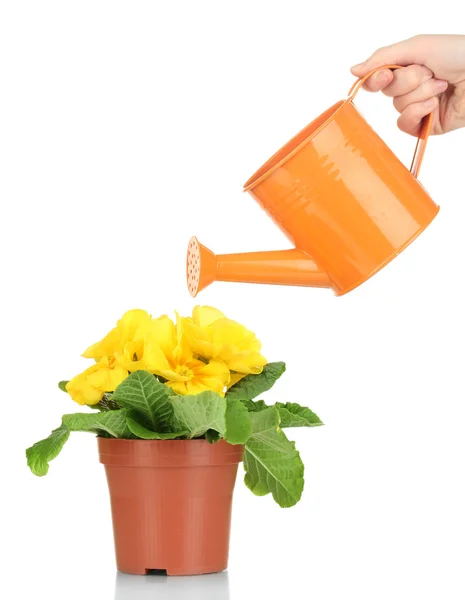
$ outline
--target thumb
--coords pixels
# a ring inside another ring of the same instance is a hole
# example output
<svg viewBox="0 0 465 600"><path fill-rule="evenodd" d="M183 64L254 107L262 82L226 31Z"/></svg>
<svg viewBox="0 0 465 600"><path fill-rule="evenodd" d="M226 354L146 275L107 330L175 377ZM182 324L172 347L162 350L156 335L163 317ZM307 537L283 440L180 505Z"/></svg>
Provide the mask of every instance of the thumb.
<svg viewBox="0 0 465 600"><path fill-rule="evenodd" d="M425 60L425 49L420 36L418 36L389 46L383 47L374 52L371 57L362 63L354 66L351 69L352 74L359 78L362 77L374 69L386 65L395 64L401 66L407 66L413 64L424 64Z"/></svg>

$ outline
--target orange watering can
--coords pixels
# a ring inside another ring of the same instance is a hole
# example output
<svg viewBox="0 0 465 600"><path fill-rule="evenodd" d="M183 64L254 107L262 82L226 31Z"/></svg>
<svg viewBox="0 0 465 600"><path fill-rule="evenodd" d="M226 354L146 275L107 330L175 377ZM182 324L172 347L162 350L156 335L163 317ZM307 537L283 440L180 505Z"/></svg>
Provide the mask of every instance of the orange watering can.
<svg viewBox="0 0 465 600"><path fill-rule="evenodd" d="M285 233L295 247L291 250L215 255L193 237L189 242L187 258L187 278L188 288L192 297L214 281L243 282L332 288L338 296L354 289L381 269L403 250L431 223L439 209L417 179L432 123L432 113L423 119L410 172L399 160L368 124L354 106L354 97L366 79L374 73L377 68L353 85L346 100L338 102L313 121L267 161L243 186ZM390 69L402 68L391 64Z"/></svg>

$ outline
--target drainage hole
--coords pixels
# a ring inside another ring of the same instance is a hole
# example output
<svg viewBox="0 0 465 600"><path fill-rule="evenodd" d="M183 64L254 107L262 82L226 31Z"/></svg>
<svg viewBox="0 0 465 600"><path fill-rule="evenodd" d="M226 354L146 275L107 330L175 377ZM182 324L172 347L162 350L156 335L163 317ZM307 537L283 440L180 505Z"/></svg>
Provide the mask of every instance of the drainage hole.
<svg viewBox="0 0 465 600"><path fill-rule="evenodd" d="M167 572L166 569L145 569L145 574L148 575L163 576L167 576Z"/></svg>

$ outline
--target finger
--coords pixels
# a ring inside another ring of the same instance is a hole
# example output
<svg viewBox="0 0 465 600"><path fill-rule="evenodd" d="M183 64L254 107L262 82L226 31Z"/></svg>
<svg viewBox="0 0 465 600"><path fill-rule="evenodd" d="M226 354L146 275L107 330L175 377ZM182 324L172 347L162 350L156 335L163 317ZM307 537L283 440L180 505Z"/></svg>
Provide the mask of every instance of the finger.
<svg viewBox="0 0 465 600"><path fill-rule="evenodd" d="M411 92L427 81L432 79L433 75L431 70L421 65L411 65L394 71L392 82L383 89L383 93L387 96L392 97L401 96Z"/></svg>
<svg viewBox="0 0 465 600"><path fill-rule="evenodd" d="M405 110L407 106L413 104L427 100L446 90L448 86L447 82L443 80L429 79L411 92L406 94L395 97L393 101L393 104L396 110L400 113Z"/></svg>
<svg viewBox="0 0 465 600"><path fill-rule="evenodd" d="M351 68L351 73L357 77L362 77L378 66L393 64L404 66L412 64L424 64L426 61L427 45L424 41L423 36L417 36L389 46L383 47L378 50L367 60Z"/></svg>
<svg viewBox="0 0 465 600"><path fill-rule="evenodd" d="M416 136L419 134L422 119L438 107L439 102L436 96L425 101L412 104L406 107L399 117L397 123L400 130L406 133Z"/></svg>
<svg viewBox="0 0 465 600"><path fill-rule="evenodd" d="M382 90L392 82L394 75L392 71L388 69L383 69L373 74L365 83L363 87L367 90L371 92L377 92Z"/></svg>
<svg viewBox="0 0 465 600"><path fill-rule="evenodd" d="M367 81L364 86L367 90L375 92L382 90L385 95L392 97L403 95L410 92L427 80L432 78L433 74L431 70L421 65L411 65L404 68L392 71L388 69L383 69L373 74Z"/></svg>

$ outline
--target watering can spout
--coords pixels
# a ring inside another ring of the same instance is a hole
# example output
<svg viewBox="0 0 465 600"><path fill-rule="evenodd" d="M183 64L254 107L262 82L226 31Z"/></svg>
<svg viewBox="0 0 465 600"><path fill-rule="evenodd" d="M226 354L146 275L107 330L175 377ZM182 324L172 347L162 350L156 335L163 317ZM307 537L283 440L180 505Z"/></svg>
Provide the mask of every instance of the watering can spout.
<svg viewBox="0 0 465 600"><path fill-rule="evenodd" d="M297 249L217 255L203 246L194 236L189 243L187 257L187 281L190 294L194 297L214 281L220 281L319 287L328 288L332 285L327 274L318 267L313 259L304 252Z"/></svg>

